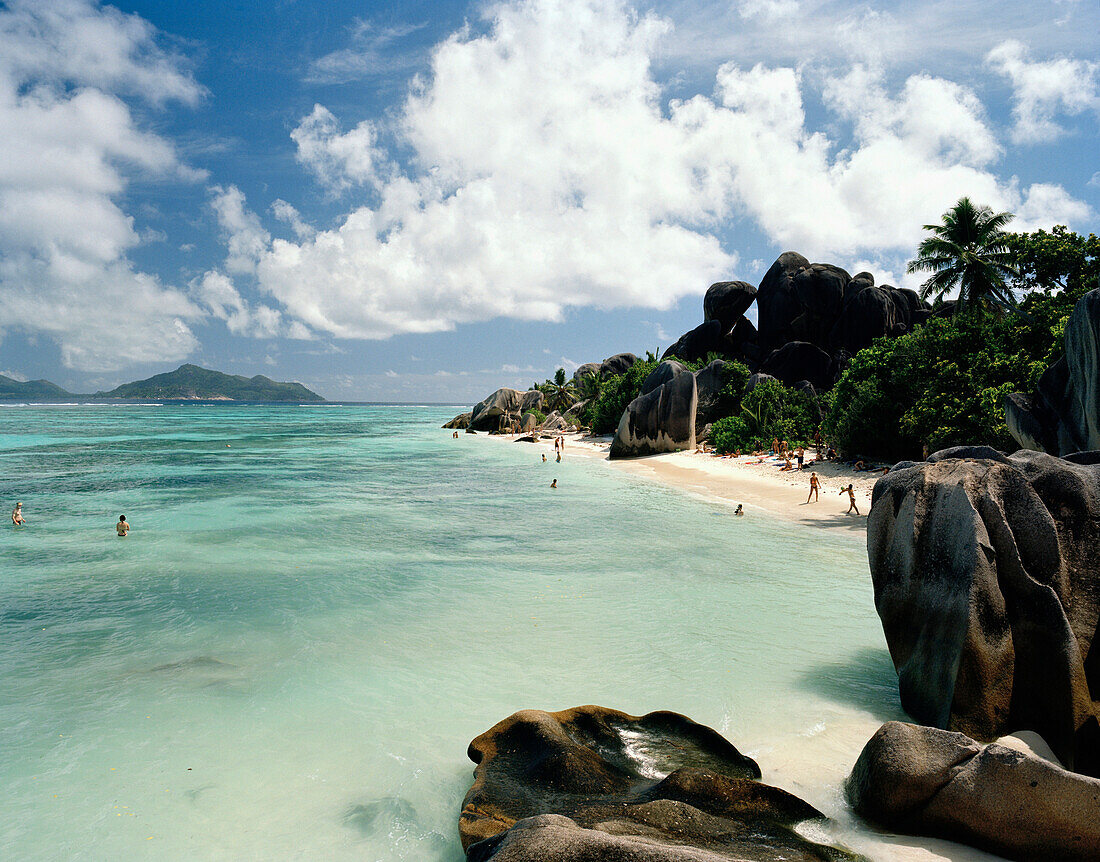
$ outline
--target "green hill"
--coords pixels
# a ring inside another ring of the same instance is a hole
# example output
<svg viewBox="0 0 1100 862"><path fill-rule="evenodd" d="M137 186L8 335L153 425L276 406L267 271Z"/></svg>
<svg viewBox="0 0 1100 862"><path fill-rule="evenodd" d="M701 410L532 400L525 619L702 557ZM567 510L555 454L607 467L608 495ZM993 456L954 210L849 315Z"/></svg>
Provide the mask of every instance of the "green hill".
<svg viewBox="0 0 1100 862"><path fill-rule="evenodd" d="M156 375L147 379L124 384L108 392L98 392L95 397L114 399L201 400L268 401L320 402L326 400L299 383L276 382L260 374L250 378L239 375L230 375L186 363L174 371Z"/></svg>
<svg viewBox="0 0 1100 862"><path fill-rule="evenodd" d="M66 400L78 397L45 379L22 382L0 374L0 400Z"/></svg>

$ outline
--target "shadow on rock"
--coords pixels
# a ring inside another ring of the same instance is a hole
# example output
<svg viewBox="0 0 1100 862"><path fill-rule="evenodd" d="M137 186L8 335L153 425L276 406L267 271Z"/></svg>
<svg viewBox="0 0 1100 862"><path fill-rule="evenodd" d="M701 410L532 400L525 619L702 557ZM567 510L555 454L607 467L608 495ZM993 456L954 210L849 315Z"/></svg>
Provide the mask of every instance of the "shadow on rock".
<svg viewBox="0 0 1100 862"><path fill-rule="evenodd" d="M807 669L798 680L799 687L833 701L850 705L868 711L878 720L885 721L904 717L897 690L898 679L887 649L864 648L843 661L822 663Z"/></svg>

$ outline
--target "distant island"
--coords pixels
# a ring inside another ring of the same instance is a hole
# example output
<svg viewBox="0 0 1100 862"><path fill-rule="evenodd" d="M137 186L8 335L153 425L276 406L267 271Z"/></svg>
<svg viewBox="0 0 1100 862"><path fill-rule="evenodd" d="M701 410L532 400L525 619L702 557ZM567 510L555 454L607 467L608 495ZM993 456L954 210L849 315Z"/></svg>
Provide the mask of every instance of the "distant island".
<svg viewBox="0 0 1100 862"><path fill-rule="evenodd" d="M250 378L239 375L231 375L190 364L184 364L174 371L158 374L146 379L124 384L112 390L88 395L71 393L47 380L21 382L0 374L0 400L56 401L73 399L92 400L136 400L141 399L181 401L202 400L286 402L324 402L324 398L297 382L277 382L261 374Z"/></svg>

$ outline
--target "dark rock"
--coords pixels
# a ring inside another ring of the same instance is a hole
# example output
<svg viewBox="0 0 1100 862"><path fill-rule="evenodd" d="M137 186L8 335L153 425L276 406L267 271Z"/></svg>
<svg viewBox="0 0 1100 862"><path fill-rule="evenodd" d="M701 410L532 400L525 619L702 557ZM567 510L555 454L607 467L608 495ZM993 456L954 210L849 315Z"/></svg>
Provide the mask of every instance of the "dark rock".
<svg viewBox="0 0 1100 862"><path fill-rule="evenodd" d="M937 318L951 318L955 313L957 305L956 300L946 300L933 307L930 311L930 316Z"/></svg>
<svg viewBox="0 0 1100 862"><path fill-rule="evenodd" d="M631 353L620 353L605 359L600 366L600 373L601 379L607 379L613 376L618 376L626 373L633 365L639 361L638 357Z"/></svg>
<svg viewBox="0 0 1100 862"><path fill-rule="evenodd" d="M495 431L499 430L506 414L518 414L526 394L510 388L501 388L473 407L469 428L480 431Z"/></svg>
<svg viewBox="0 0 1100 862"><path fill-rule="evenodd" d="M476 436L476 431L470 428L466 428L465 431L466 434L475 434Z"/></svg>
<svg viewBox="0 0 1100 862"><path fill-rule="evenodd" d="M1037 393L1031 398L1021 395L1010 396L1005 400L1006 421L1013 436L1024 447L1062 455L1074 452L1100 449L1100 288L1086 293L1078 302L1066 325L1064 340L1064 356L1047 369L1040 380Z"/></svg>
<svg viewBox="0 0 1100 862"><path fill-rule="evenodd" d="M655 712L639 718L594 705L554 713L527 710L514 714L471 742L468 755L478 765L460 817L460 837L469 862L724 862L735 860L840 860L857 858L840 849L813 843L794 831L798 823L823 816L810 805L782 790L758 782L760 768L716 732L673 712Z"/></svg>
<svg viewBox="0 0 1100 862"><path fill-rule="evenodd" d="M744 394L747 394L753 390L758 384L768 380L774 380L777 379L768 374L758 372L758 373L751 374L746 383Z"/></svg>
<svg viewBox="0 0 1100 862"><path fill-rule="evenodd" d="M579 386L582 380L586 377L592 375L600 376L601 363L584 363L576 369L572 377L575 386Z"/></svg>
<svg viewBox="0 0 1100 862"><path fill-rule="evenodd" d="M720 321L723 333L730 331L753 303L757 292L755 286L741 281L713 283L708 289L704 297L703 307L704 311L704 321Z"/></svg>
<svg viewBox="0 0 1100 862"><path fill-rule="evenodd" d="M520 432L527 433L535 431L539 426L539 419L534 413L526 412L520 417L519 426Z"/></svg>
<svg viewBox="0 0 1100 862"><path fill-rule="evenodd" d="M1054 862L1093 862L1100 859L1100 781L1070 772L1039 757L995 743L983 746L963 734L890 721L881 727L866 745L845 785L849 801L860 815L887 829L960 841L1014 860Z"/></svg>
<svg viewBox="0 0 1100 862"><path fill-rule="evenodd" d="M682 336L663 353L662 359L674 357L687 362L697 362L703 360L711 353L724 354L728 344L725 338L726 329L722 323L716 320L710 320L700 325Z"/></svg>
<svg viewBox="0 0 1100 862"><path fill-rule="evenodd" d="M841 312L829 334L829 343L833 350L844 350L853 355L869 345L877 338L899 335L908 329L909 310L905 299L896 295L892 288L866 286L855 292L850 292ZM852 284L860 283L853 279Z"/></svg>
<svg viewBox="0 0 1100 862"><path fill-rule="evenodd" d="M443 425L442 427L446 429L464 429L468 428L472 417L472 412L466 412L457 415L451 420Z"/></svg>
<svg viewBox="0 0 1100 862"><path fill-rule="evenodd" d="M724 337L726 354L734 359L742 356L748 346L756 341L758 334L756 327L746 318L741 318Z"/></svg>
<svg viewBox="0 0 1100 862"><path fill-rule="evenodd" d="M681 374L658 388L633 400L624 412L609 451L609 459L632 457L696 448L695 421L697 406L697 394L694 374Z"/></svg>
<svg viewBox="0 0 1100 862"><path fill-rule="evenodd" d="M816 388L829 389L835 381L835 372L832 356L811 343L794 341L788 343L768 356L761 365L760 371L776 378L786 385L791 385L801 380L809 380Z"/></svg>
<svg viewBox="0 0 1100 862"><path fill-rule="evenodd" d="M1019 730L1034 730L1044 738L1063 763L1081 773L1100 775L1100 705L1093 696L1100 691L1100 509L1100 466L1075 464L1026 449L1009 456L980 447L954 451L965 459L947 458L892 471L876 483L868 523L868 553L877 609L898 676L902 706L919 722L989 740Z"/></svg>
<svg viewBox="0 0 1100 862"><path fill-rule="evenodd" d="M776 349L792 339L792 322L801 314L801 307L794 290L793 281L796 274L810 265L808 260L796 252L784 252L771 266L759 285L756 299L758 311L758 327L761 346L766 349Z"/></svg>
<svg viewBox="0 0 1100 862"><path fill-rule="evenodd" d="M692 372L678 360L670 359L660 362L647 376L640 387L640 394L644 395L682 374Z"/></svg>
<svg viewBox="0 0 1100 862"><path fill-rule="evenodd" d="M716 360L695 372L697 396L697 405L695 422L697 443L704 439L704 429L712 423L723 417L723 410L727 408L720 397L722 391L726 384L726 361Z"/></svg>

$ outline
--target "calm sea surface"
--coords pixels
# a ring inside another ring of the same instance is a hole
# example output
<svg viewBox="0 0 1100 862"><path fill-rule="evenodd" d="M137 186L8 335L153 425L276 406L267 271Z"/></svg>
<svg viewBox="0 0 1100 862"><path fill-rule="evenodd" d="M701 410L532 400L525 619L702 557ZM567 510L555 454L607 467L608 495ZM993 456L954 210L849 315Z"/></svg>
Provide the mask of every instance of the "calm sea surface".
<svg viewBox="0 0 1100 862"><path fill-rule="evenodd" d="M797 793L839 819L835 835L867 851L882 845L844 812L839 785L865 740L882 720L900 716L894 678L873 606L862 540L779 522L756 512L735 520L729 509L580 458L542 464L538 448L440 430L456 408L371 406L94 406L0 407L0 500L4 516L21 499L29 525L0 531L0 859L250 859L461 860L456 819L473 770L464 753L469 740L515 710L597 703L636 713L670 708L716 728L760 762L767 779ZM119 540L112 528L120 513L132 522L132 534Z"/></svg>

